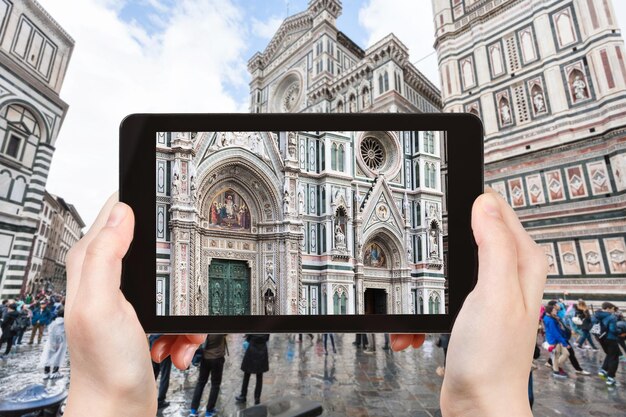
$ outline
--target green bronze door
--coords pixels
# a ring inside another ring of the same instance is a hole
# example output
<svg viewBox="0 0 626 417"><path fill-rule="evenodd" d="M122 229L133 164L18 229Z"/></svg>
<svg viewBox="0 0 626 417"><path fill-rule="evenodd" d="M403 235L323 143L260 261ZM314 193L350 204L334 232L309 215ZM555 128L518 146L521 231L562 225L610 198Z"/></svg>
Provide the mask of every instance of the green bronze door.
<svg viewBox="0 0 626 417"><path fill-rule="evenodd" d="M249 276L248 267L246 262L229 260L213 259L210 265L209 272L209 315L250 315L250 299Z"/></svg>

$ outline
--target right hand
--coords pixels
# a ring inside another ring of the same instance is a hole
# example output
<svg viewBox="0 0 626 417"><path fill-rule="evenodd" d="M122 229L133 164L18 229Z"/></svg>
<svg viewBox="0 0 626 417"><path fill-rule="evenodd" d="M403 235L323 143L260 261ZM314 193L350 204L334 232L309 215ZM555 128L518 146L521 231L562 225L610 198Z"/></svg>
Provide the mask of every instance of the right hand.
<svg viewBox="0 0 626 417"><path fill-rule="evenodd" d="M472 228L478 248L479 265L478 280L475 288L467 297L455 322L450 340L440 401L443 416L532 416L529 404L527 387L537 332L537 312L540 308L547 272L547 261L544 253L525 231L513 211L498 193L491 191L482 195L475 201L472 212Z"/></svg>

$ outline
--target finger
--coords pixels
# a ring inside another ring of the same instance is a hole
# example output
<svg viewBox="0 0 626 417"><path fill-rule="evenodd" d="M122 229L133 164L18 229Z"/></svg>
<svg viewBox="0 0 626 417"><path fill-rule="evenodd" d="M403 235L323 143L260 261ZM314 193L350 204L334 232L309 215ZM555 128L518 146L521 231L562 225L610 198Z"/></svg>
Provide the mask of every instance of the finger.
<svg viewBox="0 0 626 417"><path fill-rule="evenodd" d="M151 357L153 361L159 363L169 356L172 348L178 337L177 335L163 335L158 338L152 345L151 352Z"/></svg>
<svg viewBox="0 0 626 417"><path fill-rule="evenodd" d="M66 261L67 281L66 287L67 289L66 306L66 315L70 315L75 296L79 286L81 273L85 250L86 247L93 238L104 226L112 208L118 200L118 193L115 192L108 198L93 224L89 230L68 252Z"/></svg>
<svg viewBox="0 0 626 417"><path fill-rule="evenodd" d="M110 213L105 225L96 235L86 248L81 275L81 282L78 290L77 297L84 297L88 299L95 300L99 303L111 303L119 293L121 274L121 262L129 247L133 237L134 219L133 213L129 206L123 203L116 203Z"/></svg>
<svg viewBox="0 0 626 417"><path fill-rule="evenodd" d="M500 302L522 295L517 275L517 251L513 235L504 221L498 197L492 193L485 193L478 197L474 203L472 210L472 227L475 239L478 246L479 268L476 290L488 291L494 295L493 299Z"/></svg>
<svg viewBox="0 0 626 417"><path fill-rule="evenodd" d="M412 347L416 349L421 347L423 344L425 340L425 334L416 334L414 335L411 343Z"/></svg>
<svg viewBox="0 0 626 417"><path fill-rule="evenodd" d="M170 355L172 359L172 363L180 370L184 370L188 368L193 358L194 354L198 347L199 347L200 343L190 343L187 337L183 335L178 337L171 350Z"/></svg>
<svg viewBox="0 0 626 417"><path fill-rule="evenodd" d="M401 351L405 349L411 345L413 340L414 334L390 334L391 346L392 351Z"/></svg>
<svg viewBox="0 0 626 417"><path fill-rule="evenodd" d="M517 254L518 280L526 302L526 307L528 311L536 312L540 305L547 277L547 259L543 251L534 241L523 227L514 211L501 196L498 195L499 206L505 223L511 232L516 246Z"/></svg>
<svg viewBox="0 0 626 417"><path fill-rule="evenodd" d="M207 334L186 334L188 335L184 335L184 336L187 340L188 343L198 345L204 342L207 336Z"/></svg>

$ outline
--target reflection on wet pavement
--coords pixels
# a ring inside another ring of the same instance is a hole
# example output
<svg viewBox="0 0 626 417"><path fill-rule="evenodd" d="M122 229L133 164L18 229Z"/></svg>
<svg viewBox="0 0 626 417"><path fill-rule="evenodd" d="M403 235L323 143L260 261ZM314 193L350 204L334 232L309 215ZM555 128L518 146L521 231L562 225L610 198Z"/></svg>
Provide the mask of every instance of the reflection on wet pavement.
<svg viewBox="0 0 626 417"><path fill-rule="evenodd" d="M436 337L429 337L421 349L396 353L382 350L383 335L378 335L378 351L373 355L369 355L352 345L354 334L336 335L337 353L325 355L321 337L313 341L305 336L302 343L285 335L272 335L269 342L270 360L270 372L265 373L262 400L280 397L302 397L321 402L324 408L324 416L437 416L440 390L442 379L434 372L443 362L443 353L434 344ZM578 376L567 362L566 369L570 374L570 378L562 380L553 379L550 368L544 366L548 354L542 350L542 357L536 361L538 368L534 373L535 395L534 414L538 416L626 416L626 362L620 362L617 378L622 387L608 388L595 374L604 357L602 351L577 350L576 353L583 367L591 372L592 376ZM42 346L23 346L17 348L7 361L0 361L0 398L29 384L42 382L43 373L38 364ZM218 407L221 416L231 416L244 407L235 403L235 398L240 392L243 373L239 369L243 355L241 335L230 335L228 341L229 353L226 362ZM158 415L172 417L187 416L198 372L197 368L193 367L186 371L172 370L171 381L167 399L171 404ZM254 376L249 383L248 406L253 406ZM207 383L203 396L202 406L206 404L210 387ZM507 375L494 375L505 383ZM48 383L65 384L66 379ZM68 368L61 369L67 376Z"/></svg>

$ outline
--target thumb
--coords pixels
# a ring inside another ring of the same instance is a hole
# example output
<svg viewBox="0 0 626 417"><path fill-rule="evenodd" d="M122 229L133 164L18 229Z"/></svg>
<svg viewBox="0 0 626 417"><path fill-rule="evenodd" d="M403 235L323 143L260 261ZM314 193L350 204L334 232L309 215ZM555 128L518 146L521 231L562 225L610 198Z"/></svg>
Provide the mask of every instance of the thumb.
<svg viewBox="0 0 626 417"><path fill-rule="evenodd" d="M517 251L514 236L504 222L497 194L488 192L478 197L474 203L472 211L472 229L478 248L479 267L477 289L481 288L503 296L515 296L521 292L517 275Z"/></svg>
<svg viewBox="0 0 626 417"><path fill-rule="evenodd" d="M105 225L92 240L86 248L82 271L78 297L96 298L100 302L105 302L115 297L120 287L121 271L121 262L129 247L133 237L134 217L132 210L126 204L117 202L112 209Z"/></svg>

